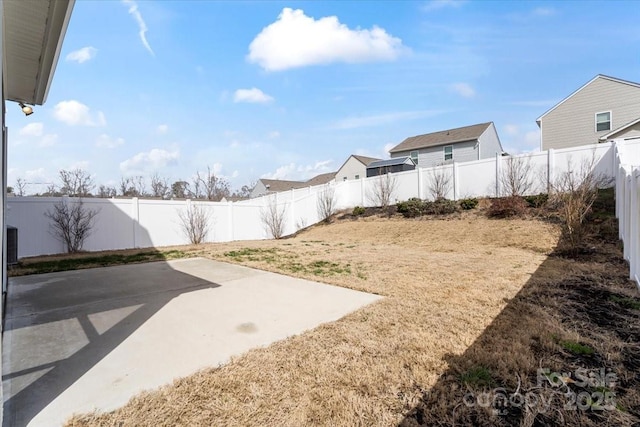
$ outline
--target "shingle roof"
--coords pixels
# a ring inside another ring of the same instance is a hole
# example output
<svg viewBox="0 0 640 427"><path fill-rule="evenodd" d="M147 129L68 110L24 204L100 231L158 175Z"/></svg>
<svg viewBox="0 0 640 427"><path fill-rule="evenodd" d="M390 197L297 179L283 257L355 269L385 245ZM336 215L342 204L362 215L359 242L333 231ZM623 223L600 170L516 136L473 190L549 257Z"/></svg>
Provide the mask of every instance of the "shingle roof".
<svg viewBox="0 0 640 427"><path fill-rule="evenodd" d="M367 166L372 162L380 160L381 159L375 158L359 155L354 155L356 154L352 155L355 158L366 166Z"/></svg>
<svg viewBox="0 0 640 427"><path fill-rule="evenodd" d="M313 186L325 184L335 179L336 172L329 172L331 173L326 173L318 175L312 178L305 182L305 186Z"/></svg>
<svg viewBox="0 0 640 427"><path fill-rule="evenodd" d="M389 153L399 152L454 143L475 140L479 138L482 134L493 122L487 122L479 124L425 134L407 138L401 143L391 149Z"/></svg>
<svg viewBox="0 0 640 427"><path fill-rule="evenodd" d="M397 157L393 158L384 160L380 160L370 163L367 167L368 169L373 168L388 167L390 166L401 165L407 162L408 159L411 164L414 164L410 157Z"/></svg>
<svg viewBox="0 0 640 427"><path fill-rule="evenodd" d="M331 172L318 175L306 181L290 181L286 180L264 179L259 180L267 187L269 192L279 192L319 185L325 184L335 178L336 172Z"/></svg>

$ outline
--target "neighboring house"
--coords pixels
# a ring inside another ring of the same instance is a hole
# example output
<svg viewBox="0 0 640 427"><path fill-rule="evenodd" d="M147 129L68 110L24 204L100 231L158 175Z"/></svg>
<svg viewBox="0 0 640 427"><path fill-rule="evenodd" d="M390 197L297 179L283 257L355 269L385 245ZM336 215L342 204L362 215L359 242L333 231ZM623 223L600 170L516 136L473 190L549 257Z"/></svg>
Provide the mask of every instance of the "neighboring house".
<svg viewBox="0 0 640 427"><path fill-rule="evenodd" d="M389 173L393 173L414 170L416 166L413 160L409 157L398 157L389 159L374 161L367 166L366 173L366 177L373 177Z"/></svg>
<svg viewBox="0 0 640 427"><path fill-rule="evenodd" d="M335 180L339 182L341 181L358 179L366 177L367 166L374 161L382 160L380 159L358 155L351 155L344 163L335 174Z"/></svg>
<svg viewBox="0 0 640 427"><path fill-rule="evenodd" d="M267 179L259 179L256 184L250 195L250 198L259 197L268 194L303 188L325 184L333 180L335 176L335 172L331 172L318 175L306 181L296 181Z"/></svg>
<svg viewBox="0 0 640 427"><path fill-rule="evenodd" d="M536 121L541 131L541 150L565 148L584 145L593 144L615 138L632 138L640 136L640 84L603 75L598 75L539 117Z"/></svg>
<svg viewBox="0 0 640 427"><path fill-rule="evenodd" d="M497 132L493 122L479 124L425 134L407 138L403 142L392 148L389 152L392 158L405 157L410 157L418 167L431 167L444 164L477 160L494 157L503 152Z"/></svg>

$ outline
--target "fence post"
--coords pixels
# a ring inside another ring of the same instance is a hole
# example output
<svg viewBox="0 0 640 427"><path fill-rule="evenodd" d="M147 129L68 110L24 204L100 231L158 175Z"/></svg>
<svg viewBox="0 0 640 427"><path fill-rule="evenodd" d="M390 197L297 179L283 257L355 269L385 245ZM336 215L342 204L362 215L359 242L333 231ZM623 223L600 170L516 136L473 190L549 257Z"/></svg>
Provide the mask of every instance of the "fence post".
<svg viewBox="0 0 640 427"><path fill-rule="evenodd" d="M452 170L453 188L453 199L454 201L458 200L459 194L459 184L458 169L458 165L456 161L455 163L454 161Z"/></svg>
<svg viewBox="0 0 640 427"><path fill-rule="evenodd" d="M495 197L500 197L501 191L500 184L500 180L502 165L501 166L502 157L501 153L496 152L496 164L495 173L496 171Z"/></svg>
<svg viewBox="0 0 640 427"><path fill-rule="evenodd" d="M291 229L292 229L294 233L298 231L296 226L295 215L294 200L295 202L295 190L296 189L292 188L290 197L291 197L290 211L291 211L290 215L291 225ZM316 199L317 197L317 191L316 193Z"/></svg>
<svg viewBox="0 0 640 427"><path fill-rule="evenodd" d="M637 175L637 169L633 166L629 179L631 194L629 230L629 240L628 244L629 248L628 259L630 268L629 271L629 279L635 279L638 241L638 189L636 173Z"/></svg>
<svg viewBox="0 0 640 427"><path fill-rule="evenodd" d="M137 232L139 220L139 206L137 197L134 197L130 200L132 201L131 210L133 230L132 231L133 248L137 248Z"/></svg>
<svg viewBox="0 0 640 427"><path fill-rule="evenodd" d="M229 241L234 241L234 228L233 213L234 215L233 208L233 204L232 200L227 202L228 206L228 222L227 220L228 233Z"/></svg>
<svg viewBox="0 0 640 427"><path fill-rule="evenodd" d="M547 152L547 192L551 194L552 190L554 177L555 161L555 152L553 148L549 148Z"/></svg>
<svg viewBox="0 0 640 427"><path fill-rule="evenodd" d="M422 168L417 167L418 175L418 197L419 199L423 199L425 198L423 194L424 193L423 184L423 172Z"/></svg>
<svg viewBox="0 0 640 427"><path fill-rule="evenodd" d="M361 177L360 179L361 201L361 206L364 207L365 205L365 194L366 190L365 181L364 177Z"/></svg>

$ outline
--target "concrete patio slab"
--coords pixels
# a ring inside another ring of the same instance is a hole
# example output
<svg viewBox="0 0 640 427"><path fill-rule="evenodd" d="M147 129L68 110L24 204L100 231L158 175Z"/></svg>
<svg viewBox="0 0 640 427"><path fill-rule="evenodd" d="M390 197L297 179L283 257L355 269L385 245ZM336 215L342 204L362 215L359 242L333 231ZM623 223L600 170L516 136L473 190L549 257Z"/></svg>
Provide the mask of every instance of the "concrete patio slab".
<svg viewBox="0 0 640 427"><path fill-rule="evenodd" d="M10 279L3 344L4 426L59 426L72 414L97 409L103 411L115 409L143 390L155 388L206 367L217 366L254 347L263 346L337 319L380 298L375 295L205 259L180 260L28 276Z"/></svg>

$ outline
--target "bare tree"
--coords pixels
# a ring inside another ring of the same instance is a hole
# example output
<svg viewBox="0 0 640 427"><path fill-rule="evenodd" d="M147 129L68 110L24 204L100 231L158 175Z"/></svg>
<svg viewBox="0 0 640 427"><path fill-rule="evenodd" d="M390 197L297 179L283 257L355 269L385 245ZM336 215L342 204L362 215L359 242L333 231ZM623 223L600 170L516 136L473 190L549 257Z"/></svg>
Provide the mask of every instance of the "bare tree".
<svg viewBox="0 0 640 427"><path fill-rule="evenodd" d="M376 206L381 207L387 211L392 202L394 194L397 187L397 178L390 173L387 174L381 175L374 182L372 188L368 195L370 202Z"/></svg>
<svg viewBox="0 0 640 427"><path fill-rule="evenodd" d="M499 179L503 196L523 196L531 192L534 188L534 174L530 156L508 156L503 162L503 167Z"/></svg>
<svg viewBox="0 0 640 427"><path fill-rule="evenodd" d="M136 176L132 177L122 177L119 185L120 189L120 195L127 197L143 197L147 195L145 181L143 176Z"/></svg>
<svg viewBox="0 0 640 427"><path fill-rule="evenodd" d="M563 236L571 251L576 254L583 244L585 233L584 222L597 198L599 188L603 188L611 184L611 180L603 175L596 173L595 168L596 159L594 154L591 159L584 159L578 169L573 166L571 159L568 160L567 169L564 173L558 175L552 184L552 203L558 206L560 216L563 223Z"/></svg>
<svg viewBox="0 0 640 427"><path fill-rule="evenodd" d="M50 227L50 231L54 237L63 243L69 253L79 252L82 248L85 240L91 233L95 222L95 218L99 211L85 208L82 199L71 201L63 199L55 204L52 211L47 210L44 215L51 220Z"/></svg>
<svg viewBox="0 0 640 427"><path fill-rule="evenodd" d="M112 198L117 196L117 192L115 188L115 187L103 185L100 185L98 189L97 196L100 198Z"/></svg>
<svg viewBox="0 0 640 427"><path fill-rule="evenodd" d="M25 196L26 188L27 184L25 180L23 178L19 177L16 180L15 187L14 191L17 196Z"/></svg>
<svg viewBox="0 0 640 427"><path fill-rule="evenodd" d="M320 191L317 196L317 212L320 219L326 223L329 223L336 210L336 205L335 188L329 185L326 185L325 188Z"/></svg>
<svg viewBox="0 0 640 427"><path fill-rule="evenodd" d="M171 192L166 178L161 178L157 173L153 173L155 174L151 178L151 195L154 197L159 197L164 199L169 197Z"/></svg>
<svg viewBox="0 0 640 427"><path fill-rule="evenodd" d="M452 173L449 173L449 171L443 167L433 168L430 172L430 180L428 188L430 193L434 200L439 200L446 199L447 194L448 195L451 188L452 178Z"/></svg>
<svg viewBox="0 0 640 427"><path fill-rule="evenodd" d="M184 181L176 181L172 184L171 189L171 193L172 197L176 198L180 198L182 199L187 198L190 192L188 182Z"/></svg>
<svg viewBox="0 0 640 427"><path fill-rule="evenodd" d="M85 197L91 195L91 192L95 186L93 179L89 173L79 168L69 170L59 170L59 178L62 183L60 189L60 193L72 197Z"/></svg>
<svg viewBox="0 0 640 427"><path fill-rule="evenodd" d="M261 220L267 232L275 239L280 239L284 233L286 205L278 209L276 194L270 196L268 204L261 209Z"/></svg>
<svg viewBox="0 0 640 427"><path fill-rule="evenodd" d="M210 213L205 206L193 203L189 203L186 209L177 212L181 223L182 230L192 244L200 244L204 242L209 231Z"/></svg>
<svg viewBox="0 0 640 427"><path fill-rule="evenodd" d="M224 197L228 197L230 194L230 186L227 180L221 177L217 177L208 165L206 173L197 172L195 177L193 180L193 193L194 198L203 198L209 200L219 201Z"/></svg>
<svg viewBox="0 0 640 427"><path fill-rule="evenodd" d="M248 184L244 185L238 190L234 191L232 195L233 197L244 198L248 199L250 196L252 191L255 187L257 183L257 181L253 181Z"/></svg>

